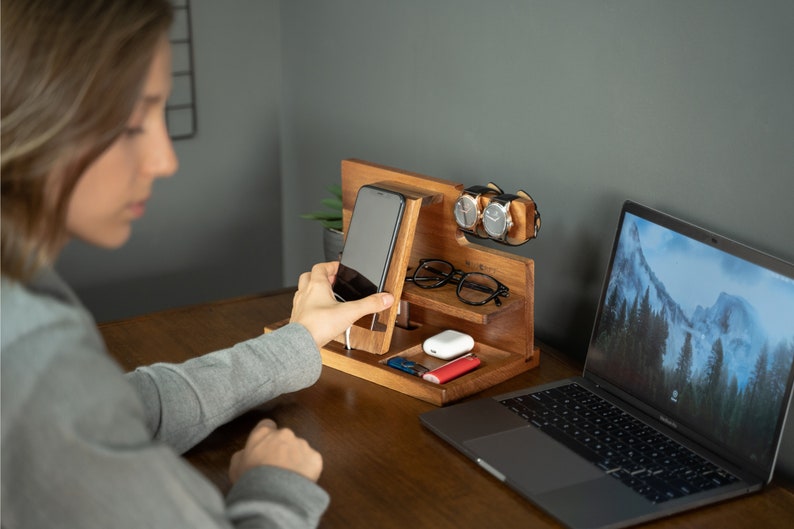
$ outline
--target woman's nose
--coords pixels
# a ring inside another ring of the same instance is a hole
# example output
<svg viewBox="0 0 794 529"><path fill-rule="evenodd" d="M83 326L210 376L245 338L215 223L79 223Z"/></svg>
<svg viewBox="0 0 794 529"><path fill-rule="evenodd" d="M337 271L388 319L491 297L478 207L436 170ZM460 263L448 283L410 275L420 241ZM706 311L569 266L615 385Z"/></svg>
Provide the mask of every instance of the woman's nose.
<svg viewBox="0 0 794 529"><path fill-rule="evenodd" d="M163 122L163 127L158 127L158 131L153 143L146 154L148 158L147 163L147 173L153 178L164 178L172 175L178 170L178 159L175 153L171 139L168 133L167 128Z"/></svg>

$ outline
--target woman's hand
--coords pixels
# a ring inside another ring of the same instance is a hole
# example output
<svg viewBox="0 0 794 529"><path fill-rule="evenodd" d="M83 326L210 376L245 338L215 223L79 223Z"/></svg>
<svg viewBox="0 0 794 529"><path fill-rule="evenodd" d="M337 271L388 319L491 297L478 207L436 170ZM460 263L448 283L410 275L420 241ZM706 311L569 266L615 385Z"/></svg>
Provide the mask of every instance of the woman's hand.
<svg viewBox="0 0 794 529"><path fill-rule="evenodd" d="M290 321L300 323L306 327L320 348L342 333L356 321L366 315L385 310L393 304L394 298L390 293L377 293L357 301L339 302L335 298L331 288L339 266L339 262L327 262L315 265L310 272L303 273L299 278L298 289L294 297Z"/></svg>
<svg viewBox="0 0 794 529"><path fill-rule="evenodd" d="M264 419L257 424L250 434L244 448L232 455L228 474L233 485L247 470L260 466L274 466L295 472L314 482L318 480L323 467L322 456L309 445L307 441L296 436L293 431L287 428L278 429L276 423L269 419Z"/></svg>

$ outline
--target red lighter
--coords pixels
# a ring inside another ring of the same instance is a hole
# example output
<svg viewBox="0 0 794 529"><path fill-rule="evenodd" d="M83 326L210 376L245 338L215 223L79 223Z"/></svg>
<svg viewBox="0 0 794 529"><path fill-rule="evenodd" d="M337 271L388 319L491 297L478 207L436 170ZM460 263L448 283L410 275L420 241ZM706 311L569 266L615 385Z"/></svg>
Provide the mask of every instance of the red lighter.
<svg viewBox="0 0 794 529"><path fill-rule="evenodd" d="M481 362L479 358L473 354L468 354L455 360L449 362L424 374L422 378L433 383L442 384L454 379L478 367Z"/></svg>

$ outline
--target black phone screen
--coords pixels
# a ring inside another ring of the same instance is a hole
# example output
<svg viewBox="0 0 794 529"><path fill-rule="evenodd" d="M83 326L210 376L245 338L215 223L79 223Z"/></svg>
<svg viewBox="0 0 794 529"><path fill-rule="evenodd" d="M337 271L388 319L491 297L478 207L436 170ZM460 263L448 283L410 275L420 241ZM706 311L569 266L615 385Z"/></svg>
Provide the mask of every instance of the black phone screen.
<svg viewBox="0 0 794 529"><path fill-rule="evenodd" d="M374 293L382 291L405 207L405 199L402 194L373 186L365 185L359 189L346 236L339 268L333 288L336 297L341 301L350 301L360 299Z"/></svg>

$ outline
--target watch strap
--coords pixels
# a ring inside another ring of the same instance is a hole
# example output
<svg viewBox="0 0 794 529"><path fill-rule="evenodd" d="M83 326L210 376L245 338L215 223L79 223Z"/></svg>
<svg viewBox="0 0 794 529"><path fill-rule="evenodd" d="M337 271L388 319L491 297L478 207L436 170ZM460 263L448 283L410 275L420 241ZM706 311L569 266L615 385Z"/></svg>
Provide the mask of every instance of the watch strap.
<svg viewBox="0 0 794 529"><path fill-rule="evenodd" d="M476 194L477 196L492 193L498 194L502 193L501 189L493 183L489 183L489 185L473 185L468 187L463 190L463 192L471 194Z"/></svg>
<svg viewBox="0 0 794 529"><path fill-rule="evenodd" d="M508 204L514 200L522 197L516 194L500 194L490 199L493 202L497 202L503 204Z"/></svg>

